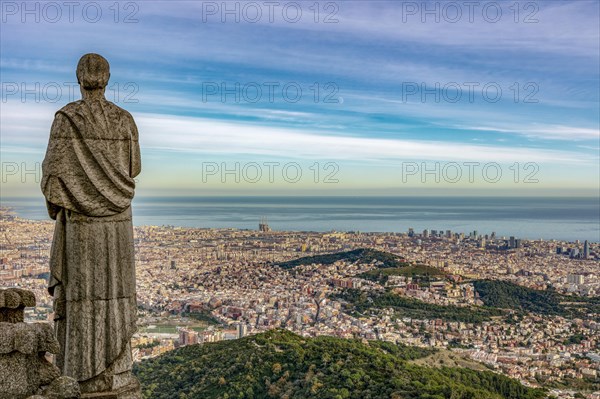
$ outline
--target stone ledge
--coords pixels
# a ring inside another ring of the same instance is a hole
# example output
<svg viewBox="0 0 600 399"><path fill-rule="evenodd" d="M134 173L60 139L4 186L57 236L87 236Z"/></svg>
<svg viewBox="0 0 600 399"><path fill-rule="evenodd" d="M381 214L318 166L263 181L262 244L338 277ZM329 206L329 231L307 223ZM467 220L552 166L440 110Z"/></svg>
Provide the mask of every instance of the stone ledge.
<svg viewBox="0 0 600 399"><path fill-rule="evenodd" d="M46 323L14 323L0 322L0 355L8 354L15 351L25 354L36 354L40 352L58 353L60 349L59 344L55 337L52 329L50 325Z"/></svg>

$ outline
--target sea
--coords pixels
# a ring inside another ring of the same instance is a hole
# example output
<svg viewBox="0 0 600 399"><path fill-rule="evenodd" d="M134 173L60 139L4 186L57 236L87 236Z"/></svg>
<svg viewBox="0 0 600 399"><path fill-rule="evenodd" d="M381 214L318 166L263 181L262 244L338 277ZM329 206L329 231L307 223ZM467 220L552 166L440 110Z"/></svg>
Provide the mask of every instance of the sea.
<svg viewBox="0 0 600 399"><path fill-rule="evenodd" d="M208 197L136 197L133 202L134 225L180 226L187 227L257 229L261 218L265 220L274 231L319 231L405 232L411 227L418 233L425 229L484 234L495 232L497 236L512 236L525 239L553 239L566 241L585 240L600 242L600 197L453 197L431 196L424 197L312 196L230 196ZM9 198L3 197L0 206L10 207L22 218L38 220L48 220L43 198Z"/></svg>

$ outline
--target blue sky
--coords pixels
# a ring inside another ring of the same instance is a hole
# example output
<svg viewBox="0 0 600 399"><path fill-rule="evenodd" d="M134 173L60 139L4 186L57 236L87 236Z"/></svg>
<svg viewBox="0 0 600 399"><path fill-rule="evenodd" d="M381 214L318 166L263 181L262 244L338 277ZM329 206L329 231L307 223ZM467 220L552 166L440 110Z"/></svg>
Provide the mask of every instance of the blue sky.
<svg viewBox="0 0 600 399"><path fill-rule="evenodd" d="M349 194L598 195L600 174L599 92L600 50L599 5L598 1L474 2L471 9L463 2L344 1L334 2L245 2L155 1L118 3L118 15L114 2L80 2L71 10L62 2L19 2L2 2L1 47L1 114L2 196L38 195L36 169L43 156L54 112L80 95L73 93L77 60L87 51L103 54L112 66L107 98L130 111L138 123L143 154L143 170L137 191L145 195L278 194Z"/></svg>

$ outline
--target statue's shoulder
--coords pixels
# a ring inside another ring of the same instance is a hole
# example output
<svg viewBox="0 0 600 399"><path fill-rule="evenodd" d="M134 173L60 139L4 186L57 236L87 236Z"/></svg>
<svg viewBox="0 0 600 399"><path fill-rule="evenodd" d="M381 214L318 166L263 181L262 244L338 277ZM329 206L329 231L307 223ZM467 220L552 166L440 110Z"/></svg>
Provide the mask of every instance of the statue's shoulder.
<svg viewBox="0 0 600 399"><path fill-rule="evenodd" d="M80 100L72 102L64 106L56 112L56 115L63 114L70 115L80 110L82 106L82 102L83 101Z"/></svg>
<svg viewBox="0 0 600 399"><path fill-rule="evenodd" d="M131 114L126 110L109 101L106 101L109 111L112 115L116 115L120 118L129 120L129 121L133 122L133 118Z"/></svg>
<svg viewBox="0 0 600 399"><path fill-rule="evenodd" d="M134 122L132 115L126 110L107 100L103 100L103 108L110 118L114 120L124 120L131 123ZM92 112L89 106L86 106L84 100L80 100L69 103L56 112L56 115L63 114L71 117L88 114L86 113Z"/></svg>

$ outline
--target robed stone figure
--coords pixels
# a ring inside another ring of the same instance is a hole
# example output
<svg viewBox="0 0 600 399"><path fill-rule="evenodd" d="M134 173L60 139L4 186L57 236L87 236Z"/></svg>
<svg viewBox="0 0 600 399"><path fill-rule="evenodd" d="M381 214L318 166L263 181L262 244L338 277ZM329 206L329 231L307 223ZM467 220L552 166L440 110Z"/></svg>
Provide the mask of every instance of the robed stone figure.
<svg viewBox="0 0 600 399"><path fill-rule="evenodd" d="M43 175L41 186L51 218L56 220L51 253L49 291L54 297L55 327L61 350L55 361L63 373L78 380L84 393L108 392L110 397L137 398L135 393L118 394L137 390L139 384L131 374L132 358L130 341L136 329L136 292L131 202L134 196L135 177L142 171L137 129L131 114L105 99L104 92L110 76L108 61L98 54L86 54L79 61L76 72L83 99L68 104L55 114L46 155L42 167Z"/></svg>

